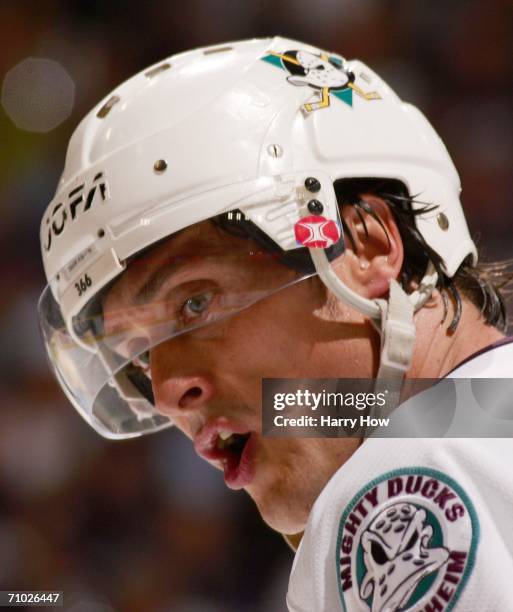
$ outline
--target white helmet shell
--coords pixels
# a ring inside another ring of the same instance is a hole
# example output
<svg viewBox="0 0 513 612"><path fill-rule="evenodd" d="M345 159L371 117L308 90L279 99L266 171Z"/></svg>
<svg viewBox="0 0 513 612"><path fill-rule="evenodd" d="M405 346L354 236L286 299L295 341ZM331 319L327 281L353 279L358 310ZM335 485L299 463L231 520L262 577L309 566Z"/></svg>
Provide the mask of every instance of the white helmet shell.
<svg viewBox="0 0 513 612"><path fill-rule="evenodd" d="M242 41L219 47L200 49L173 56L121 84L83 119L70 140L64 171L55 197L48 207L41 225L42 254L47 278L61 307L76 312L84 300L64 296L87 267L95 265L102 272L93 279L92 293L121 271L124 258L186 226L239 206L238 202L255 191L263 192L270 187L269 178L281 182L283 190L296 188L306 176L314 176L321 181L322 191L315 196L324 204L326 217L337 218L333 184L337 179L353 177L382 177L398 179L422 201L437 204L438 210L416 220L418 229L430 247L441 256L446 273L451 277L467 255L477 256L459 201L460 181L444 145L423 115L414 107L404 103L373 71L357 60L348 61L299 42L278 37L273 39ZM284 249L297 248L292 227L301 216L289 207L287 215L263 210L252 201L245 211L249 218ZM296 177L293 188L283 177ZM214 196L214 191L223 188L224 197Z"/></svg>

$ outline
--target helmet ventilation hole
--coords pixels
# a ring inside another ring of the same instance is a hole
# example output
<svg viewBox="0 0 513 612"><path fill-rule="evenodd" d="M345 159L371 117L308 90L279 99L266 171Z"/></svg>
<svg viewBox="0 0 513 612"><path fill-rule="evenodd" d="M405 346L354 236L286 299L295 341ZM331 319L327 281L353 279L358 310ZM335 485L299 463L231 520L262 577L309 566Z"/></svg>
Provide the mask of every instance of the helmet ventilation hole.
<svg viewBox="0 0 513 612"><path fill-rule="evenodd" d="M167 62L166 63L160 64L160 65L145 72L145 76L150 79L167 70L171 68L171 64Z"/></svg>
<svg viewBox="0 0 513 612"><path fill-rule="evenodd" d="M205 54L203 55L208 55L225 52L233 50L233 48L229 46L224 46L226 47L219 47L205 50L203 53Z"/></svg>
<svg viewBox="0 0 513 612"><path fill-rule="evenodd" d="M106 117L109 113L114 105L118 103L120 100L119 96L115 95L114 95L109 98L109 99L100 109L97 113L97 117L102 119Z"/></svg>

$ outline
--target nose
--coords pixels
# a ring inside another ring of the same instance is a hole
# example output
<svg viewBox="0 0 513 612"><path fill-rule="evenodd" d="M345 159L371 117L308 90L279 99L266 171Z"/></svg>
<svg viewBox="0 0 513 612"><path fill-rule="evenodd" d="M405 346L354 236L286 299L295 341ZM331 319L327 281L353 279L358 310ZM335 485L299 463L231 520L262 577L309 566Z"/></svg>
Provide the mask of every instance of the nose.
<svg viewBox="0 0 513 612"><path fill-rule="evenodd" d="M162 379L154 376L152 370L152 382L156 408L160 412L164 415L172 418L186 416L193 413L197 413L214 395L214 389L212 383L204 376L193 375L195 376L175 374L171 374Z"/></svg>
<svg viewBox="0 0 513 612"><path fill-rule="evenodd" d="M198 413L211 399L214 395L215 390L211 378L206 371L200 355L191 353L184 344L176 338L169 342L161 344L150 350L150 364L151 378L156 409L163 415L174 419ZM174 341L176 346L171 345Z"/></svg>

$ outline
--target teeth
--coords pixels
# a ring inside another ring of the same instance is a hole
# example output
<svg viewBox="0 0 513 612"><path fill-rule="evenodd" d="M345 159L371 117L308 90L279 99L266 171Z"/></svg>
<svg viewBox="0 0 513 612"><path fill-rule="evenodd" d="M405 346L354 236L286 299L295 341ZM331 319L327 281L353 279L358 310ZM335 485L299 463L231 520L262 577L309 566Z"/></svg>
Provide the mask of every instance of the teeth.
<svg viewBox="0 0 513 612"><path fill-rule="evenodd" d="M228 431L219 431L216 445L219 450L223 450L227 448L234 440L233 434Z"/></svg>

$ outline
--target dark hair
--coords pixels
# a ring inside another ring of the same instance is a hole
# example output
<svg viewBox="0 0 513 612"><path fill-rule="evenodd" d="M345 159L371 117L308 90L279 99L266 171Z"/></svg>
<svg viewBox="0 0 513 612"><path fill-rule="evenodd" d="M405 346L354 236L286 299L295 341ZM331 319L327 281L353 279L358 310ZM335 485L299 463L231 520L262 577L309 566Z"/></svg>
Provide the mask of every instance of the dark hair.
<svg viewBox="0 0 513 612"><path fill-rule="evenodd" d="M401 283L405 291L412 280L420 283L430 262L438 273L437 285L444 303L444 316L442 322L446 321L448 310L448 299L452 300L455 312L448 329L452 333L456 329L462 314L461 294L479 309L486 323L504 332L508 325L503 288L513 281L510 261L494 263L479 263L473 266L470 255L463 262L452 279L444 273L442 258L426 242L416 226L415 218L438 209L438 204L425 203L410 195L402 182L391 179L364 178L335 180L334 186L340 210L347 205L355 206L366 230L364 214L371 216L384 227L380 218L370 205L361 198L362 194L371 193L383 199L391 208L403 242L405 254L401 275ZM309 273L315 270L307 248L300 248L285 252L240 211L236 210L216 217L213 221L218 227L232 235L253 239L268 252L272 253L284 264L301 272ZM326 250L328 259L332 260L340 254L343 246L335 245ZM356 251L354 239L341 214L344 233Z"/></svg>

